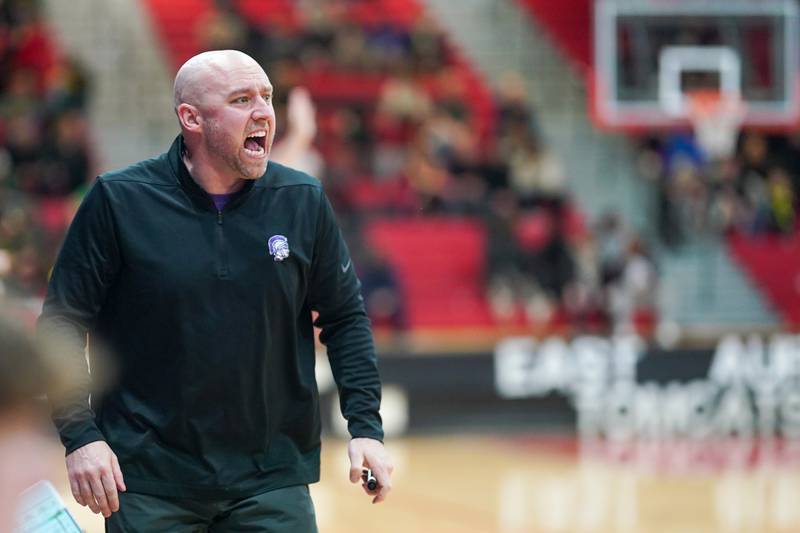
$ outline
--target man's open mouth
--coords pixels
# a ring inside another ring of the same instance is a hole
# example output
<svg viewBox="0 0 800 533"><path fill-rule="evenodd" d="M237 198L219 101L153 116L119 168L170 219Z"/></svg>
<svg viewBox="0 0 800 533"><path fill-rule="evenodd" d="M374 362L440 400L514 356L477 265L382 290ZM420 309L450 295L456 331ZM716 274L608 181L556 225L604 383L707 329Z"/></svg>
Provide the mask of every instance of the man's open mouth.
<svg viewBox="0 0 800 533"><path fill-rule="evenodd" d="M245 138L244 146L245 152L254 157L259 157L265 154L266 131L258 131Z"/></svg>

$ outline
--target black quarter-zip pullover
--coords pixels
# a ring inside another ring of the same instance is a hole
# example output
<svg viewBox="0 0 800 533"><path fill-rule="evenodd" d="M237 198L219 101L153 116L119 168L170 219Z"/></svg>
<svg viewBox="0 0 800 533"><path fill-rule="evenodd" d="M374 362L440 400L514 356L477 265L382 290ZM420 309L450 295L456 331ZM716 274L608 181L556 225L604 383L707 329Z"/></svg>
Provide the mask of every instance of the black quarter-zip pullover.
<svg viewBox="0 0 800 533"><path fill-rule="evenodd" d="M270 161L264 177L247 182L219 212L208 194L191 178L181 158L182 140L179 136L166 154L99 177L86 196L69 229L52 274L39 325L41 333L59 338L61 351L76 369L84 369L87 332L92 375L105 375L110 365L116 378L107 390L97 390L87 371L81 386L68 395L53 398L53 418L68 453L94 440L106 440L118 456L128 490L156 495L203 498L235 498L286 486L311 483L319 479L320 426L318 393L314 376L315 355L313 325L320 327L351 435L382 440L379 379L371 331L348 251L318 180ZM97 341L108 348L108 357L98 357ZM312 309L319 313L312 326Z"/></svg>

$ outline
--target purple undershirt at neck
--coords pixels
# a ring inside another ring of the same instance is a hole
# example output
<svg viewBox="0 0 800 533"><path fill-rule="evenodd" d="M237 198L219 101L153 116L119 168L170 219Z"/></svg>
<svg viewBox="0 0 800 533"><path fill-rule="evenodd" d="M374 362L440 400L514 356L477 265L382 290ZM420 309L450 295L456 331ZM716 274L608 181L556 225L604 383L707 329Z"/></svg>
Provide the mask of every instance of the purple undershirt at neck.
<svg viewBox="0 0 800 533"><path fill-rule="evenodd" d="M209 193L215 206L218 211L221 211L235 193L213 194Z"/></svg>

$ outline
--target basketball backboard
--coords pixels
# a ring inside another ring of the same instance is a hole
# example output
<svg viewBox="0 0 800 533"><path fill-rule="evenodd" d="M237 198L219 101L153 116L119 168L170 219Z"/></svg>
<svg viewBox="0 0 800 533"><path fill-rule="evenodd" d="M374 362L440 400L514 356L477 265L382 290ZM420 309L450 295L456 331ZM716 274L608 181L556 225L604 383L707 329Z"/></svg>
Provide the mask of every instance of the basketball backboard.
<svg viewBox="0 0 800 533"><path fill-rule="evenodd" d="M597 0L595 5L594 70L591 80L591 105L596 122L603 127L627 129L670 127L686 124L687 105L686 92L702 88L711 88L743 100L746 107L745 126L787 128L795 125L800 120L798 38L798 8L795 0Z"/></svg>

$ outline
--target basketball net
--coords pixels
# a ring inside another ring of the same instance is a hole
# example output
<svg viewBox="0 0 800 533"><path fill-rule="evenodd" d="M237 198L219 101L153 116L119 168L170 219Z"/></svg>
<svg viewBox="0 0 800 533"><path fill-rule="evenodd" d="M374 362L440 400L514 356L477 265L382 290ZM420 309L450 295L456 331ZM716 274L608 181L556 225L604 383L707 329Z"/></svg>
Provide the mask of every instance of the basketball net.
<svg viewBox="0 0 800 533"><path fill-rule="evenodd" d="M720 160L732 156L735 150L738 133L746 115L746 107L739 95L724 95L718 90L705 89L687 92L688 108L687 116L693 127L698 144L710 160Z"/></svg>

